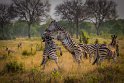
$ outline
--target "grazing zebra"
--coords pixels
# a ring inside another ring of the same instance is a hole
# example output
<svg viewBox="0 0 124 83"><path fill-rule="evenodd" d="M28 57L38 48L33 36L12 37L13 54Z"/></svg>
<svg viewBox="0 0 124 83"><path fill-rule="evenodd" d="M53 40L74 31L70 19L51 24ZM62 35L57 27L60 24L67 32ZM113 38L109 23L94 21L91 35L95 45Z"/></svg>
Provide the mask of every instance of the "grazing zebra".
<svg viewBox="0 0 124 83"><path fill-rule="evenodd" d="M56 51L57 47L54 41L52 40L54 39L50 36L50 32L48 31L46 31L43 36L42 38L44 43L45 41L45 48L43 52L43 59L41 65L43 65L43 69L45 69L45 65L47 61L49 58L53 60L54 60L57 65L58 69L59 68L58 61L58 56L57 58ZM60 55L62 55L62 52L59 48L60 52Z"/></svg>
<svg viewBox="0 0 124 83"><path fill-rule="evenodd" d="M98 44L79 44L82 49L83 50L85 51L83 52L89 55L89 60L91 63L91 59L93 56L93 54L95 54L97 47L97 45L100 45ZM87 56L86 55L86 57L87 57Z"/></svg>
<svg viewBox="0 0 124 83"><path fill-rule="evenodd" d="M99 63L105 59L109 59L107 60L113 59L115 62L117 54L116 51L113 51L111 50L107 47L99 47L97 48L95 54L96 52L95 56L96 54L96 59L95 60L92 64L94 65L95 63Z"/></svg>
<svg viewBox="0 0 124 83"><path fill-rule="evenodd" d="M81 62L82 52L83 51L79 45L75 42L73 40L68 32L63 29L65 28L60 27L57 22L53 21L52 21L48 28L47 29L47 30L52 32L53 35L54 32L58 32L57 39L60 40L60 41L65 48L72 54L72 56L76 62L80 63Z"/></svg>
<svg viewBox="0 0 124 83"><path fill-rule="evenodd" d="M93 57L93 53L95 56L96 49L99 47L106 47L106 44L98 44L98 39L96 39L95 44L79 44L81 48L85 51L86 55L88 54L89 54L89 60L91 63L91 58ZM86 57L87 57L88 56L86 56Z"/></svg>
<svg viewBox="0 0 124 83"><path fill-rule="evenodd" d="M112 38L111 42L108 46L102 47L104 46L99 47L98 50L96 50L97 55L96 53L97 57L96 59L93 63L94 65L97 61L97 63L105 59L109 59L107 60L113 59L115 61L117 57L118 55L119 57L119 46L116 39L118 37L114 35L112 35L111 38Z"/></svg>

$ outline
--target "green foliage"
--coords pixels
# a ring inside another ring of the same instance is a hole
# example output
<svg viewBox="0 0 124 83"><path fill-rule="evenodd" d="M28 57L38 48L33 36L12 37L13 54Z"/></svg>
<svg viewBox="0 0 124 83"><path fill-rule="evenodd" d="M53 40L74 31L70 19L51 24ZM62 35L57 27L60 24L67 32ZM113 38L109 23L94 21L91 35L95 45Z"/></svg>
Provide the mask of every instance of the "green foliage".
<svg viewBox="0 0 124 83"><path fill-rule="evenodd" d="M4 36L3 38L2 28L0 26L0 40L6 40L15 39L15 36L13 34L13 29L12 24L6 24L4 27Z"/></svg>
<svg viewBox="0 0 124 83"><path fill-rule="evenodd" d="M99 44L99 40L97 38L94 43L97 44Z"/></svg>
<svg viewBox="0 0 124 83"><path fill-rule="evenodd" d="M81 44L83 40L83 43L87 44L88 42L89 36L87 32L82 30L80 32L80 39L79 40Z"/></svg>
<svg viewBox="0 0 124 83"><path fill-rule="evenodd" d="M26 22L24 21L19 21L21 20L17 21L13 24L7 24L4 28L5 37L2 36L1 27L0 30L0 39L15 39L17 37L26 37L28 34L28 28L27 28L28 26ZM110 36L110 34L123 35L124 35L124 21L123 19L119 19L117 20L112 20L104 22L100 28L100 35L105 38L106 37ZM85 22L81 21L79 24L79 32L83 31L84 35L85 36L89 38L89 36L92 37L96 36L96 29L95 29L93 24L89 22ZM31 31L31 36L35 37L36 36L41 36L41 33L42 35L44 31L49 25L51 20L49 20L45 23L47 24L38 25L40 24L36 23L32 24ZM76 29L74 25L75 24L67 21L62 20L58 22L60 23L59 24L65 29L73 36L76 34ZM81 41L81 35L80 37L80 43Z"/></svg>
<svg viewBox="0 0 124 83"><path fill-rule="evenodd" d="M21 63L16 62L18 61L10 61L12 62L8 62L5 67L5 70L8 72L14 72L12 73L16 72L19 72L24 70L24 65Z"/></svg>
<svg viewBox="0 0 124 83"><path fill-rule="evenodd" d="M57 78L61 78L60 72L55 69L54 69L51 74L51 77L55 78L53 79Z"/></svg>

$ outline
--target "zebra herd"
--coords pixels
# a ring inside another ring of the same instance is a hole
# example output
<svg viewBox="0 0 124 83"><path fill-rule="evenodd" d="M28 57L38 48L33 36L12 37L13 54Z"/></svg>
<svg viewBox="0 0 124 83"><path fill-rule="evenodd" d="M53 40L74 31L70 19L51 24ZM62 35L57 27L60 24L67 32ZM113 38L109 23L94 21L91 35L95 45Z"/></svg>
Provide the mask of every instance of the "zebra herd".
<svg viewBox="0 0 124 83"><path fill-rule="evenodd" d="M45 65L48 59L49 58L50 58L55 61L56 65L57 63L58 68L60 68L58 64L58 58L56 54L56 51L58 47L57 46L53 40L54 39L56 39L61 42L64 47L70 52L75 61L79 64L81 63L83 55L86 57L88 54L91 62L92 57L93 59L93 63L92 61L93 66L95 64L102 63L100 62L104 60L105 59L109 59L107 60L113 59L115 61L117 57L118 55L119 57L119 48L118 43L116 39L117 39L117 36L113 35L111 36L112 38L112 40L110 44L109 45L103 44L97 44L99 43L93 44L79 44L74 41L68 32L55 21L52 21L49 26L45 31L42 37L43 41L44 43L45 41L45 48L43 54L43 59L41 65L43 65L43 68L45 68ZM60 53L62 56L62 52L60 48L59 47ZM56 35L58 36L55 36Z"/></svg>

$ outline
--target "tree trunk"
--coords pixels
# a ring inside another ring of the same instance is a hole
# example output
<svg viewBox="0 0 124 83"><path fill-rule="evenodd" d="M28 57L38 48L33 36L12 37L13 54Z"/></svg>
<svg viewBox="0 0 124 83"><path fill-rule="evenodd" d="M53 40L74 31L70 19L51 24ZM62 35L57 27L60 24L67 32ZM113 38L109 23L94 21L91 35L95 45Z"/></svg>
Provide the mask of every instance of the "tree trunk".
<svg viewBox="0 0 124 83"><path fill-rule="evenodd" d="M4 31L4 27L2 23L1 25L2 30L2 34L3 40L5 38Z"/></svg>
<svg viewBox="0 0 124 83"><path fill-rule="evenodd" d="M71 35L73 38L74 32L74 23L71 23L71 29L70 27L71 31Z"/></svg>
<svg viewBox="0 0 124 83"><path fill-rule="evenodd" d="M76 37L78 40L79 31L78 20L77 18L76 20Z"/></svg>
<svg viewBox="0 0 124 83"><path fill-rule="evenodd" d="M96 32L97 36L101 35L99 34L99 30L100 29L96 28Z"/></svg>
<svg viewBox="0 0 124 83"><path fill-rule="evenodd" d="M96 24L95 28L96 26L96 33L98 37L100 35L99 30L100 25L98 24Z"/></svg>
<svg viewBox="0 0 124 83"><path fill-rule="evenodd" d="M28 37L30 40L31 36L31 23L28 23Z"/></svg>

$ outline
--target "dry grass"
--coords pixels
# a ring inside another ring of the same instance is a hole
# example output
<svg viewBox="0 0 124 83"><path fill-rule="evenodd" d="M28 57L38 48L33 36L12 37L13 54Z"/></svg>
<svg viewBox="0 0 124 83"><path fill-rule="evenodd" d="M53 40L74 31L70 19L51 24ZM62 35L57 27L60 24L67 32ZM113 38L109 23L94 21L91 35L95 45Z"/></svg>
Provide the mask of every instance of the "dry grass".
<svg viewBox="0 0 124 83"><path fill-rule="evenodd" d="M104 61L101 66L92 65L89 62L89 60L83 59L83 62L81 63L81 67L80 67L74 62L72 57L70 53L66 50L63 47L60 42L57 42L58 45L62 47L63 55L64 56L59 57L59 64L61 68L60 70L57 70L57 67L54 61L53 60L49 60L46 65L46 67L44 71L43 72L42 67L43 66L39 67L42 60L42 55L43 51L36 51L36 47L36 44L42 45L40 39L36 38L31 40L27 39L20 39L4 41L0 41L0 56L4 56L6 53L4 47L5 46L9 47L11 49L16 51L15 53L11 53L11 55L6 58L1 58L0 61L0 83L7 83L12 82L17 83L21 82L28 83L26 82L34 83L32 82L39 83L49 83L47 82L53 83L57 82L58 83L83 83L81 82L88 83L123 83L124 81L124 48L123 50L124 44L123 40L119 40L120 48L120 55L116 63ZM23 64L25 69L23 72L15 73L6 73L4 70L5 64L11 61L17 61ZM36 54L35 55L27 56L22 56L22 53L24 50L31 51L31 45L33 49L33 53L35 50L36 52ZM101 43L105 41L108 43L111 41L106 39L100 38L96 38L99 39ZM18 50L17 45L20 42L22 42L23 46L21 47L23 48ZM88 41L90 41L94 42L95 38L92 39ZM43 45L44 47L44 42Z"/></svg>

